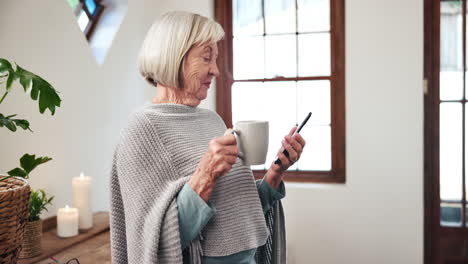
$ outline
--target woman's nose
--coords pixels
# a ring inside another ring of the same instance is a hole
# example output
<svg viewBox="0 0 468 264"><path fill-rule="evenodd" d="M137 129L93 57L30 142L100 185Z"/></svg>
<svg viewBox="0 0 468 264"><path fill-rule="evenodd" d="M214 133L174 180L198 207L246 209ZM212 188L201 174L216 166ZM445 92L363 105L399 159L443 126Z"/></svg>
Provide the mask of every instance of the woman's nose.
<svg viewBox="0 0 468 264"><path fill-rule="evenodd" d="M219 75L219 70L216 62L214 62L210 68L210 72L209 72L210 74L215 76L216 77L220 76Z"/></svg>

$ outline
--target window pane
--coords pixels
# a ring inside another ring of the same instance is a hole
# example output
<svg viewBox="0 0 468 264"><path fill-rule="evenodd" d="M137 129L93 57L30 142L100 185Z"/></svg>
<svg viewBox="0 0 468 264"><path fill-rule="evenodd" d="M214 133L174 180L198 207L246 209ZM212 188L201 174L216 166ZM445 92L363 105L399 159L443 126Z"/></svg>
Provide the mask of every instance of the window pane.
<svg viewBox="0 0 468 264"><path fill-rule="evenodd" d="M441 38L440 45L441 57L440 59L441 69L448 70L459 70L463 68L462 53L462 18L461 13L462 5L462 1L443 1L441 4L441 19L440 34Z"/></svg>
<svg viewBox="0 0 468 264"><path fill-rule="evenodd" d="M314 126L306 125L301 132L301 136L306 140L306 144L300 159L297 163L298 163L298 170L320 170L327 171L331 170L331 130L330 126Z"/></svg>
<svg viewBox="0 0 468 264"><path fill-rule="evenodd" d="M76 8L79 3L79 0L67 0L68 3L73 10Z"/></svg>
<svg viewBox="0 0 468 264"><path fill-rule="evenodd" d="M307 124L307 126L314 125L331 125L331 106L330 81L326 80L321 80L319 81L298 81L297 86L297 104L298 114L297 112L298 121L297 119L298 124L306 117L308 112L312 112L312 115L310 119Z"/></svg>
<svg viewBox="0 0 468 264"><path fill-rule="evenodd" d="M269 150L267 156L266 165L269 167L281 146L281 140L295 124L296 117L295 112L296 95L295 82L235 82L232 87L232 108L233 124L241 120L265 120L269 121ZM253 169L264 169L266 166L254 166Z"/></svg>
<svg viewBox="0 0 468 264"><path fill-rule="evenodd" d="M296 33L296 11L295 0L264 0L265 10L265 26L267 34L282 33Z"/></svg>
<svg viewBox="0 0 468 264"><path fill-rule="evenodd" d="M250 35L263 35L264 31L263 29L264 25L263 21L262 2L261 0L233 0L233 36Z"/></svg>
<svg viewBox="0 0 468 264"><path fill-rule="evenodd" d="M461 15L462 5L461 1L446 1L441 2L440 41L440 96L441 100L452 100L461 99L463 95L463 59L462 40L463 36L462 31L462 17Z"/></svg>
<svg viewBox="0 0 468 264"><path fill-rule="evenodd" d="M465 214L466 226L468 226L468 206L466 206L465 209Z"/></svg>
<svg viewBox="0 0 468 264"><path fill-rule="evenodd" d="M91 15L94 15L94 13L96 9L96 5L94 0L85 0L85 4L87 8Z"/></svg>
<svg viewBox="0 0 468 264"><path fill-rule="evenodd" d="M264 90L263 87L263 82L234 82L232 86L232 122L234 126L238 121L249 120L263 120L264 115L266 114L262 111L266 108L260 107L255 111L252 111L252 109L256 109L255 105L258 104L258 98L262 98ZM262 170L266 167L263 165L251 165L252 170L259 169L257 170Z"/></svg>
<svg viewBox="0 0 468 264"><path fill-rule="evenodd" d="M440 76L440 100L457 100L462 99L463 95L463 71L442 71L441 69Z"/></svg>
<svg viewBox="0 0 468 264"><path fill-rule="evenodd" d="M296 76L297 71L296 70L296 35L267 35L265 38L265 60L266 76L267 78L284 77L292 77Z"/></svg>
<svg viewBox="0 0 468 264"><path fill-rule="evenodd" d="M265 97L265 90L263 82L234 82L232 86L232 119L234 125L237 121L250 120L263 120L266 116L267 111L268 111L267 107L258 107L259 105L265 103L261 100ZM256 111L251 111L254 109Z"/></svg>
<svg viewBox="0 0 468 264"><path fill-rule="evenodd" d="M465 54L465 87L468 82L468 41L465 41L465 48L464 46ZM465 88L465 100L468 96L468 95L466 91L466 86ZM468 17L468 7L465 14L465 17ZM466 27L465 30L465 34L468 35L468 30Z"/></svg>
<svg viewBox="0 0 468 264"><path fill-rule="evenodd" d="M329 0L298 0L298 32L330 31L330 4Z"/></svg>
<svg viewBox="0 0 468 264"><path fill-rule="evenodd" d="M468 149L468 106L466 103L465 105L465 162L465 191L466 189L465 199L468 200L468 160L468 156L466 152ZM468 218L467 216L467 220L468 222Z"/></svg>
<svg viewBox="0 0 468 264"><path fill-rule="evenodd" d="M441 203L441 208L440 217L441 217L440 221L442 226L453 226L451 227L461 226L461 213L462 215L461 208L461 204L447 203Z"/></svg>
<svg viewBox="0 0 468 264"><path fill-rule="evenodd" d="M89 22L89 19L86 13L82 10L81 10L78 17L78 23L81 30L82 31L84 31L86 28Z"/></svg>
<svg viewBox="0 0 468 264"><path fill-rule="evenodd" d="M255 79L264 78L264 39L261 35L260 37L235 37L233 40L233 64L234 78L235 80L244 79Z"/></svg>
<svg viewBox="0 0 468 264"><path fill-rule="evenodd" d="M462 197L462 134L462 105L459 103L441 103L440 106L440 198L443 200L460 200Z"/></svg>
<svg viewBox="0 0 468 264"><path fill-rule="evenodd" d="M299 76L329 76L331 71L330 38L330 33L314 33L312 34L300 34L298 37L298 41L299 63L298 68Z"/></svg>
<svg viewBox="0 0 468 264"><path fill-rule="evenodd" d="M265 92L264 97L266 100L264 105L268 105L268 109L266 113L266 118L270 123L270 128L269 149L266 161L266 168L268 169L272 162L274 162L278 152L282 146L281 142L283 139L296 124L296 81L281 81L279 82L265 82ZM296 163L287 170L297 170L297 165Z"/></svg>

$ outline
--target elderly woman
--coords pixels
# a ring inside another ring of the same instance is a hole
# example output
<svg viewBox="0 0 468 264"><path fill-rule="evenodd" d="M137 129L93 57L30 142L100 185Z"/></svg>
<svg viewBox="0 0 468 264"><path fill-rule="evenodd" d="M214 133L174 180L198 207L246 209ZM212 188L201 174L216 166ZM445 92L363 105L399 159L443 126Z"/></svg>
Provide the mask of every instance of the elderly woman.
<svg viewBox="0 0 468 264"><path fill-rule="evenodd" d="M299 134L294 134L295 126L285 138L278 153L281 164L272 164L262 180L255 181L251 169L239 160L235 136L226 132L226 127L223 121L215 112L197 107L206 97L212 81L219 73L216 62L218 54L217 43L225 34L219 24L208 18L195 14L183 12L169 12L151 27L143 43L139 59L139 68L143 77L158 89L153 100L132 113L127 126L122 132L120 141L115 150L111 178L111 232L112 260L114 264L132 263L285 263L285 237L282 210L279 200L286 195L281 174L300 157L305 142ZM282 154L285 148L289 155Z"/></svg>

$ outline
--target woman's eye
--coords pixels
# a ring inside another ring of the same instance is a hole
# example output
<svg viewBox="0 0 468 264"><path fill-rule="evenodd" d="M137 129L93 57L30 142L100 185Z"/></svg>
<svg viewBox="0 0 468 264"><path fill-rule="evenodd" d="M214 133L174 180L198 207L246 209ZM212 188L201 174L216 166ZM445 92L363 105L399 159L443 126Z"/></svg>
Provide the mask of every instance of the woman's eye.
<svg viewBox="0 0 468 264"><path fill-rule="evenodd" d="M209 62L210 60L210 58L205 57L203 58L205 62Z"/></svg>

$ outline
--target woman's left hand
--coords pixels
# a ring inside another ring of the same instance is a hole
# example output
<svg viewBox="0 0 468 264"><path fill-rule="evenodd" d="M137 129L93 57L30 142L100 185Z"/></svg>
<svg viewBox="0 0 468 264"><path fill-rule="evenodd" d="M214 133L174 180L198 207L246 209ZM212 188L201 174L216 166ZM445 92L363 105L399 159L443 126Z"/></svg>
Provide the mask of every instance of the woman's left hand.
<svg viewBox="0 0 468 264"><path fill-rule="evenodd" d="M268 172L268 177L272 177L272 179L279 184L282 173L285 171L299 159L306 143L302 137L299 133L294 134L298 126L294 126L291 130L288 135L286 135L282 141L282 146L278 152L277 157L282 162L279 164L272 163ZM283 152L285 148L289 154L288 158Z"/></svg>

